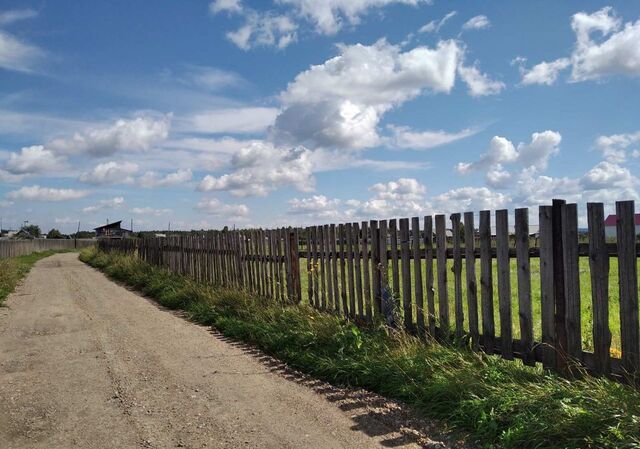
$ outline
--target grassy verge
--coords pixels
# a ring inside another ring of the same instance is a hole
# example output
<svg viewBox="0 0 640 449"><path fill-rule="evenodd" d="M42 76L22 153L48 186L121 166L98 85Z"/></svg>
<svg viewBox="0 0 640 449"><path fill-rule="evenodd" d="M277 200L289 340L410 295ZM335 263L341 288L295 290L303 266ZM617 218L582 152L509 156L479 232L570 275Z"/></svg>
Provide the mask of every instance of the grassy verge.
<svg viewBox="0 0 640 449"><path fill-rule="evenodd" d="M227 336L251 343L300 370L337 384L359 386L404 401L428 416L442 420L454 429L462 429L485 448L640 448L640 391L608 380L591 378L571 382L518 363L438 345L428 345L407 335L391 333L383 327L361 329L336 317L318 312L306 306L289 306L251 297L245 293L212 288L149 265L136 258L89 249L81 253L81 260L103 271L112 278L135 288L168 307L183 310L195 321L214 326Z"/></svg>
<svg viewBox="0 0 640 449"><path fill-rule="evenodd" d="M60 251L48 250L50 251L39 252L24 256L0 260L0 306L2 305L10 293L14 290L18 283L29 271L34 264L38 261L59 252L68 252L66 251Z"/></svg>

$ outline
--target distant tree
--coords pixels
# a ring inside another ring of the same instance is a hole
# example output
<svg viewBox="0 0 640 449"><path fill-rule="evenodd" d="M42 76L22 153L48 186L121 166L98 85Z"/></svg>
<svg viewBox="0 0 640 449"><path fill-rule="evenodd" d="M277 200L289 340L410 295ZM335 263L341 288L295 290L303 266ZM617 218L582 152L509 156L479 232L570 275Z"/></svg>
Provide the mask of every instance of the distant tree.
<svg viewBox="0 0 640 449"><path fill-rule="evenodd" d="M39 226L37 225L28 225L22 227L22 230L29 234L32 237L36 238L40 236L41 234L41 230Z"/></svg>
<svg viewBox="0 0 640 449"><path fill-rule="evenodd" d="M52 228L47 234L47 239L61 239L66 237L58 230L54 228Z"/></svg>
<svg viewBox="0 0 640 449"><path fill-rule="evenodd" d="M93 238L95 237L95 232L93 231L79 231L81 232L75 233L70 235L71 238L76 238L80 239Z"/></svg>

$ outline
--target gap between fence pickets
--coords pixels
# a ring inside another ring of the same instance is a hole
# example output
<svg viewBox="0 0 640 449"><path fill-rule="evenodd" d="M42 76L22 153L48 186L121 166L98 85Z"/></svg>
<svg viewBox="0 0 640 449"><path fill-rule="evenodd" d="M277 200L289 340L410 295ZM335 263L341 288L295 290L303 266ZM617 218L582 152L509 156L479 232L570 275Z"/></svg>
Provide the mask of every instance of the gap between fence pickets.
<svg viewBox="0 0 640 449"><path fill-rule="evenodd" d="M539 235L531 239L529 232L529 209L515 209L513 235L509 230L510 216L508 210L480 211L477 231L473 213L449 215L450 228L445 215L426 216L421 230L419 217L397 219L270 230L213 231L201 236L171 236L166 239L102 240L101 247L135 252L147 261L213 284L241 287L259 295L295 302L303 301L300 259L306 257L307 301L314 307L368 323L381 316L389 325L399 325L412 332L445 340L454 339L486 352L500 354L504 359L520 358L527 366L540 362L547 368L573 377L583 369L602 375L637 373L640 362L640 330L638 318L637 256L640 248L636 241L634 202L617 202L616 243L606 242L603 204L587 204L588 243L579 243L577 205L554 199L553 205L538 207ZM618 289L620 293L621 357L611 357L611 331L609 325L609 260L618 256ZM593 317L591 329L583 329L579 257L588 257ZM533 257L540 259L540 316L534 318L530 261ZM583 350L582 333L593 335L593 353ZM535 318L541 321L541 341L534 341ZM516 286L512 285L511 268L515 259ZM519 326L520 339L514 339L511 330ZM450 311L449 286L453 285L452 307ZM497 336L494 316L498 317L500 332ZM570 359L584 365L579 371ZM517 291L517 303L513 303L513 293ZM498 288L494 293L494 275ZM463 259L466 275L462 277ZM517 310L517 321L511 314Z"/></svg>

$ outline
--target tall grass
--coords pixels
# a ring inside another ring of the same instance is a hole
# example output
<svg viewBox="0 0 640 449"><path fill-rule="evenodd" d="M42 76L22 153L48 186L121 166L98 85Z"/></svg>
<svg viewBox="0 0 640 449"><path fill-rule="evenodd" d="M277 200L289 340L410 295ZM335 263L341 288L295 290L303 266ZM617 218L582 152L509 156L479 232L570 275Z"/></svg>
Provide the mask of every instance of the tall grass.
<svg viewBox="0 0 640 449"><path fill-rule="evenodd" d="M2 305L10 293L14 291L19 282L29 271L36 262L42 259L61 251L48 250L48 251L33 253L29 255L21 256L13 258L0 260L0 306Z"/></svg>
<svg viewBox="0 0 640 449"><path fill-rule="evenodd" d="M593 339L592 335L593 317L591 291L591 279L588 257L579 257L580 292L581 300L582 343L584 350L593 351ZM618 261L616 257L611 257L609 273L609 325L612 339L611 346L615 355L619 358L620 342L620 310L618 276ZM531 258L530 262L532 307L534 335L537 341L541 340L542 329L541 310L540 258ZM512 319L512 333L514 338L520 338L520 326L517 318L519 313L517 266L517 262L513 257L510 261L510 274ZM498 292L498 273L496 260L492 259L492 276L494 308L494 323L497 335L501 334L501 325L499 317ZM455 284L453 276L453 259L447 259L447 273L448 277L447 290L449 309L452 314L455 309ZM466 268L463 260L461 270L464 323L465 330L469 331L469 317L467 297ZM308 302L308 288L309 274L306 269L307 259L301 257L300 262L303 299ZM410 260L410 274L412 289L413 312L414 320L417 312L415 308L414 271L414 261ZM436 279L434 279L434 300L436 321L439 322L439 293ZM421 264L422 274L422 281L426 291L426 264L424 259ZM475 265L477 283L480 279L481 265L478 259ZM390 260L386 277L390 285L393 277ZM402 299L402 282L400 282L400 288L396 295ZM478 317L480 329L482 329L482 313ZM398 261L400 274L402 267L402 262ZM434 270L436 262L434 259ZM640 265L638 269L640 275Z"/></svg>
<svg viewBox="0 0 640 449"><path fill-rule="evenodd" d="M300 370L336 384L362 387L405 402L427 416L441 420L453 429L462 430L483 447L490 448L640 448L640 391L605 379L586 378L571 382L536 368L527 367L495 357L439 345L429 345L413 337L378 326L362 329L333 315L324 314L304 305L284 305L236 291L216 289L152 266L134 257L88 249L81 253L81 260L103 271L113 278L135 288L152 297L165 306L184 310L194 321L213 326L227 336L253 344Z"/></svg>

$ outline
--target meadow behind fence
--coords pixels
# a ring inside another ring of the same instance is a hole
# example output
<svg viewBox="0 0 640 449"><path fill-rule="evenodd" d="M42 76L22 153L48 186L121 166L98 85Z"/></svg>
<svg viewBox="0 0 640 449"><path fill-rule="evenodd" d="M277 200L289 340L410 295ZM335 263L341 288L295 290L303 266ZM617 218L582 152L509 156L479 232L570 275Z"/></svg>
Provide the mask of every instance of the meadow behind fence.
<svg viewBox="0 0 640 449"><path fill-rule="evenodd" d="M531 237L528 208L515 209L511 233L508 210L405 218L295 228L207 231L201 235L100 241L102 250L116 250L134 254L150 263L210 284L241 289L285 302L308 302L311 306L363 323L379 320L427 338L464 345L509 359L519 358L526 365L538 364L566 375L585 372L629 379L640 373L640 329L638 315L637 246L633 201L616 202L616 242L607 242L603 203L587 204L588 243L579 243L578 206L554 199L553 205L538 207L539 236Z"/></svg>

